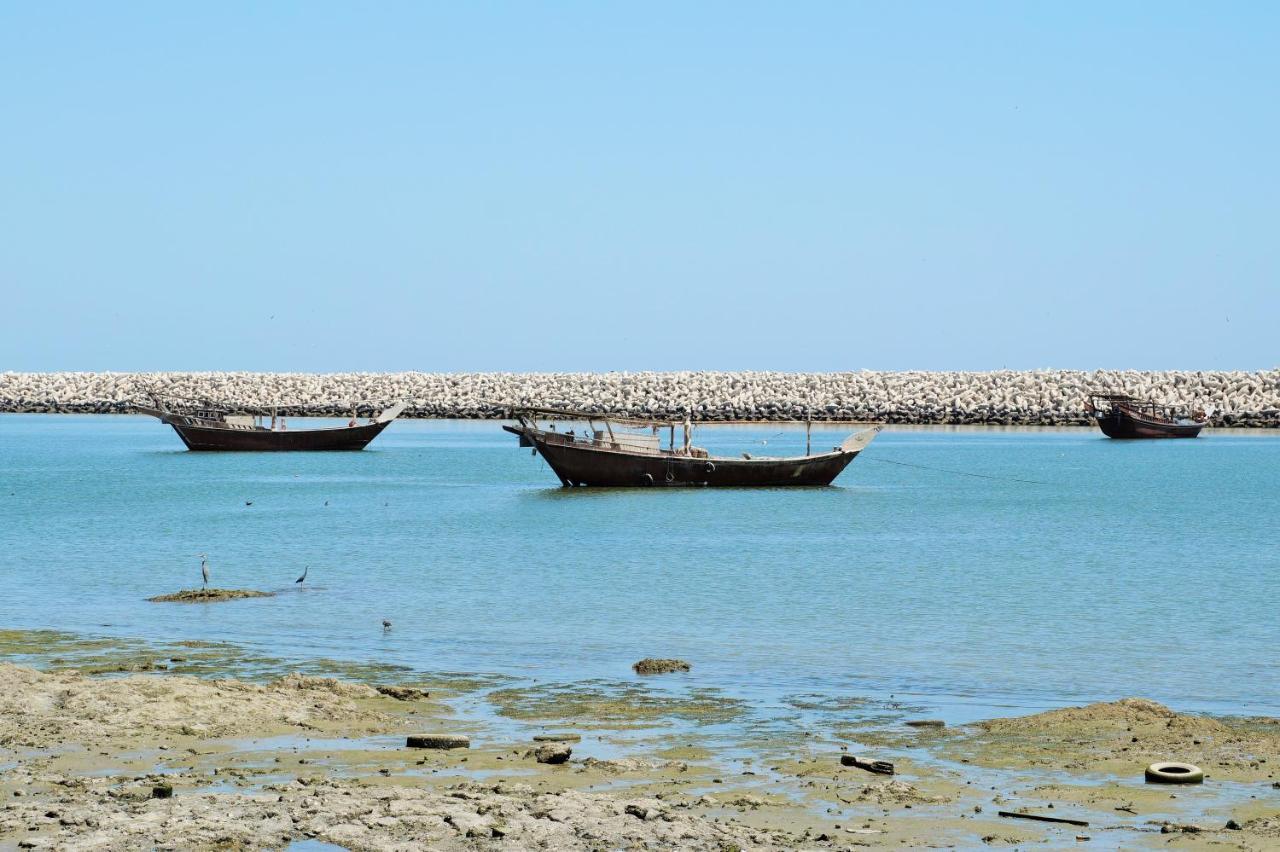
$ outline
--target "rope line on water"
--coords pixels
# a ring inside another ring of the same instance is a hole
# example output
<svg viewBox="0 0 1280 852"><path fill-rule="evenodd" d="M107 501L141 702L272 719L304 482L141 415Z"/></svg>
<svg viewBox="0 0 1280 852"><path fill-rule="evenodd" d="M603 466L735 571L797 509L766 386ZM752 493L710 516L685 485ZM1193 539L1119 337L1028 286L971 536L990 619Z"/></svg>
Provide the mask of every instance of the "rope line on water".
<svg viewBox="0 0 1280 852"><path fill-rule="evenodd" d="M877 457L873 457L866 460L901 466L970 477L997 480L1003 480L1028 484L1051 486L1056 484L1040 481L1030 480L1013 477L1009 477L952 470L923 465L901 462Z"/></svg>

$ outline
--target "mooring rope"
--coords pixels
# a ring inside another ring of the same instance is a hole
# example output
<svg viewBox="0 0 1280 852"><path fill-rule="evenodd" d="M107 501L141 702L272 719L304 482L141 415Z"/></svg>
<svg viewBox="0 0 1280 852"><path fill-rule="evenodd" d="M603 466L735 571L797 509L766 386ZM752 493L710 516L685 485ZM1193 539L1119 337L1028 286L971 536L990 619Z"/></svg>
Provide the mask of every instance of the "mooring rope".
<svg viewBox="0 0 1280 852"><path fill-rule="evenodd" d="M1056 484L1045 482L1018 478L945 469L931 466L908 463L876 457L869 457L865 460L901 466L970 477L997 480L1004 480L1028 484L1051 486Z"/></svg>

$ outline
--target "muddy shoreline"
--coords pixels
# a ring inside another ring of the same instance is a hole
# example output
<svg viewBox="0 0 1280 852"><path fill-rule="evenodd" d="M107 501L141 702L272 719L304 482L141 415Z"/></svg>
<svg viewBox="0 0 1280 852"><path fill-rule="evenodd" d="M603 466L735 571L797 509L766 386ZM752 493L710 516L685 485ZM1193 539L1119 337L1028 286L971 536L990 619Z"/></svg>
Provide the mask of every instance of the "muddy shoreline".
<svg viewBox="0 0 1280 852"><path fill-rule="evenodd" d="M209 643L148 644L46 632L0 631L0 848L280 848L310 838L354 849L695 848L736 849L1018 845L1136 847L1215 844L1223 848L1261 849L1280 844L1280 722L1274 719L1219 719L1184 714L1138 698L967 725L911 726L910 709L849 698L805 698L833 724L804 730L753 724L742 700L699 686L694 672L611 682L512 684L500 678L409 671L393 666L325 661L288 663ZM1142 768L1156 760L1195 761L1209 776L1203 785L1168 787L1143 783ZM470 748L407 749L406 736L467 736ZM846 753L893 761L896 774L882 777L840 763ZM1000 810L1087 821L1084 827L1000 817ZM562 763L543 762L537 754L549 743L572 754ZM464 710L480 703L489 709L494 725ZM173 789L172 798L152 798L157 787Z"/></svg>

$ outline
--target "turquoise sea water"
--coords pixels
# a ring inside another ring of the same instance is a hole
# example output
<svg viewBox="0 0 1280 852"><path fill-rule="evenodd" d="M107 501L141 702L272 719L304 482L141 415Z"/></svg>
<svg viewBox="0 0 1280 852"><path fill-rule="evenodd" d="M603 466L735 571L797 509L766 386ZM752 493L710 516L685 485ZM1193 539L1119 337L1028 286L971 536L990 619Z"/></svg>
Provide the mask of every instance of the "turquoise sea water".
<svg viewBox="0 0 1280 852"><path fill-rule="evenodd" d="M544 464L493 423L398 421L366 452L333 454L196 454L186 452L170 429L144 417L2 416L0 428L0 626L162 639L228 640L279 655L397 662L428 670L494 673L563 681L629 675L629 663L644 656L677 656L694 662L697 683L763 701L789 694L897 696L964 716L1141 694L1184 709L1280 715L1280 436L1217 431L1194 441L1114 443L1089 430L914 429L885 431L830 489L564 491ZM802 428L704 427L697 440L715 452L785 453L804 448ZM208 553L214 586L281 591L278 597L202 606L147 604L147 596L198 586L200 552ZM832 445L845 433L824 428L814 445ZM311 576L301 588L292 582L308 564ZM889 462L984 475L968 476Z"/></svg>

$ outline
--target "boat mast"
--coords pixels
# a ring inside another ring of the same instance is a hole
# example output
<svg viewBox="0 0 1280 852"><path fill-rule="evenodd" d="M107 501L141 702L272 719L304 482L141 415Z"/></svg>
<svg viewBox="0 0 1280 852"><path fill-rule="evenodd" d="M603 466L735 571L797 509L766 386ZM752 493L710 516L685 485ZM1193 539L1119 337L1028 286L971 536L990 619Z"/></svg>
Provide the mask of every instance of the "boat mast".
<svg viewBox="0 0 1280 852"><path fill-rule="evenodd" d="M811 438L812 412L811 405L807 408L806 431L806 457L811 455Z"/></svg>

